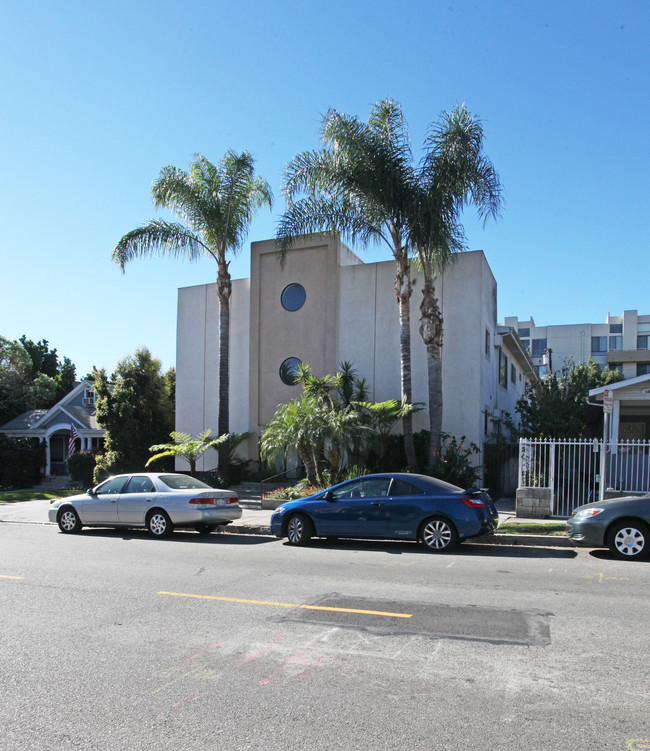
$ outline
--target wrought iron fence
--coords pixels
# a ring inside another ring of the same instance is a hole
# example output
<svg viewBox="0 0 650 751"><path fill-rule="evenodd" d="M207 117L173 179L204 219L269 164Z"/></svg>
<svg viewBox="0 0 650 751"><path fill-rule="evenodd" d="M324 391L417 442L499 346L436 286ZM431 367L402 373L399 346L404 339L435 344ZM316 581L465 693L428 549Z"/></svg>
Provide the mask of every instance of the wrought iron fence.
<svg viewBox="0 0 650 751"><path fill-rule="evenodd" d="M552 492L552 513L556 516L569 516L576 506L598 500L601 480L601 469L602 441L595 439L520 439L519 454L519 470L518 487L550 488ZM604 465L603 487L625 493L650 492L650 441L621 441L608 444Z"/></svg>

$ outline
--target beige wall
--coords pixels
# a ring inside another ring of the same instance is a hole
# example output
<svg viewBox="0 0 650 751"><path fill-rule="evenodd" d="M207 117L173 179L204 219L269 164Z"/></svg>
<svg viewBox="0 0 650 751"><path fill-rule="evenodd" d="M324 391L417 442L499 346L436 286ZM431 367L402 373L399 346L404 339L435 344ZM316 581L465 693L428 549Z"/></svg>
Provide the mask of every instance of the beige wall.
<svg viewBox="0 0 650 751"><path fill-rule="evenodd" d="M251 278L234 281L231 309L231 431L250 431L249 456L256 459L259 434L279 406L301 394L301 387L284 385L279 376L280 365L287 357L297 357L319 376L335 372L341 360L350 360L368 384L372 401L401 398L398 309L394 289L395 262L364 263L338 240L313 236L299 244L288 255L284 268L280 265L273 240L251 243ZM482 445L484 438L483 410L497 408L515 396L515 391L498 396L497 351L491 349L489 358L485 354L485 329L490 329L492 348L496 343L496 283L482 251L463 253L436 281L436 292L444 317L443 363L444 431ZM218 403L217 358L218 334L218 308L214 284L179 289L177 361L177 429L195 434L207 427L216 428ZM427 404L426 352L419 333L419 307L423 285L414 268L414 289L411 307L411 336L413 400ZM290 283L300 283L306 290L305 305L293 313L282 308L281 293ZM425 409L414 416L414 430L428 428L428 414ZM205 468L215 465L217 455L206 457Z"/></svg>

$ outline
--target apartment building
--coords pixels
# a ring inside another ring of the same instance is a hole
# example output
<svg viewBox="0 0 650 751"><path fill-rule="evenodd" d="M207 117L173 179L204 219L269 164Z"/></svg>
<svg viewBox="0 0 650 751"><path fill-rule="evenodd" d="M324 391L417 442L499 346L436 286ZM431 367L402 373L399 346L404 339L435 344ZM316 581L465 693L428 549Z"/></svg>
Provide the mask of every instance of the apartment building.
<svg viewBox="0 0 650 751"><path fill-rule="evenodd" d="M600 366L614 368L621 371L625 379L636 378L650 373L650 315L639 315L637 310L628 310L618 317L608 314L605 323L537 326L532 317L523 321L516 317L505 317L504 325L515 329L530 355L539 375L543 376L550 372L559 372L571 359L576 363L586 362L590 357Z"/></svg>

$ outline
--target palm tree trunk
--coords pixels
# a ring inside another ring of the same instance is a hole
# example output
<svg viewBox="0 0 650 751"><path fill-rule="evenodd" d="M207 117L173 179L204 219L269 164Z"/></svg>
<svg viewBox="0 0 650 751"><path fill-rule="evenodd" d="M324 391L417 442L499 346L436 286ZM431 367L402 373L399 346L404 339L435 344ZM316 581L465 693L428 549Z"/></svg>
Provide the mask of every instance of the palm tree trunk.
<svg viewBox="0 0 650 751"><path fill-rule="evenodd" d="M229 342L230 300L232 289L231 279L225 259L219 259L216 285L219 304L218 382L219 395L218 406L218 435L224 435L229 433ZM229 468L229 446L226 442L218 448L218 468L224 480L228 480Z"/></svg>
<svg viewBox="0 0 650 751"><path fill-rule="evenodd" d="M399 310L401 383L402 397L406 399L407 403L412 404L411 348L410 327L410 302L413 284L410 277L410 265L407 255L400 253L396 253L397 269L395 280L395 289ZM402 418L404 445L409 471L415 473L419 471L414 445L412 415L411 413Z"/></svg>
<svg viewBox="0 0 650 751"><path fill-rule="evenodd" d="M317 485L317 479L316 466L312 458L311 450L306 446L299 444L296 448L300 460L304 466L308 480L311 485Z"/></svg>
<svg viewBox="0 0 650 751"><path fill-rule="evenodd" d="M423 296L420 308L420 332L427 352L428 392L430 435L430 441L428 463L428 468L429 473L433 472L440 458L443 404L442 395L442 362L441 353L442 345L443 323L442 316L435 293L432 270L424 263L424 279Z"/></svg>

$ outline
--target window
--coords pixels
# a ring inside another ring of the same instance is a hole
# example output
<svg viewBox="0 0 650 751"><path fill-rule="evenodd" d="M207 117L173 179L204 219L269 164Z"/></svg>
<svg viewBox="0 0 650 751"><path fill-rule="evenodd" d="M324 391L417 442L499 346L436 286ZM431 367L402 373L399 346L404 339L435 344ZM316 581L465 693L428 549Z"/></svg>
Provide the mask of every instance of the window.
<svg viewBox="0 0 650 751"><path fill-rule="evenodd" d="M619 324L610 324L609 328L610 334L622 334L623 332L623 327L622 323L617 323Z"/></svg>
<svg viewBox="0 0 650 751"><path fill-rule="evenodd" d="M530 352L530 340L528 339L522 339L522 344L525 350L529 352Z"/></svg>
<svg viewBox="0 0 650 751"><path fill-rule="evenodd" d="M636 375L639 376L646 375L650 374L650 363L637 363L637 370Z"/></svg>
<svg viewBox="0 0 650 751"><path fill-rule="evenodd" d="M123 476L109 479L97 487L95 491L96 495L113 494L120 494L127 478Z"/></svg>
<svg viewBox="0 0 650 751"><path fill-rule="evenodd" d="M517 383L516 382L516 369L514 365L515 364L511 364L510 369L510 379L513 384Z"/></svg>
<svg viewBox="0 0 650 751"><path fill-rule="evenodd" d="M547 338L541 338L537 339L532 339L532 358L541 358L546 350L547 348Z"/></svg>
<svg viewBox="0 0 650 751"><path fill-rule="evenodd" d="M527 328L519 328L518 330L518 334L520 338L529 338L530 336L530 328L526 327Z"/></svg>
<svg viewBox="0 0 650 751"><path fill-rule="evenodd" d="M486 329L485 334L485 353L488 358L489 358L490 354L490 334L489 330Z"/></svg>
<svg viewBox="0 0 650 751"><path fill-rule="evenodd" d="M298 370L302 364L301 360L295 357L291 357L284 360L279 369L280 377L283 382L288 385L295 385Z"/></svg>
<svg viewBox="0 0 650 751"><path fill-rule="evenodd" d="M501 349L499 349L499 385L507 389L508 369L508 359L505 355Z"/></svg>
<svg viewBox="0 0 650 751"><path fill-rule="evenodd" d="M591 336L591 350L592 354L605 354L607 351L607 336Z"/></svg>
<svg viewBox="0 0 650 751"><path fill-rule="evenodd" d="M648 350L648 346L650 338L650 336L646 335L638 335L637 338L637 350Z"/></svg>
<svg viewBox="0 0 650 751"><path fill-rule="evenodd" d="M609 363L608 367L609 367L610 370L614 370L622 374L623 372L623 367L621 363Z"/></svg>
<svg viewBox="0 0 650 751"><path fill-rule="evenodd" d="M623 346L623 336L609 336L609 350L622 350Z"/></svg>
<svg viewBox="0 0 650 751"><path fill-rule="evenodd" d="M332 498L336 500L355 498L374 498L387 496L391 478L388 477L384 478L360 478L352 481L332 491Z"/></svg>
<svg viewBox="0 0 650 751"><path fill-rule="evenodd" d="M538 375L540 378L545 376L548 375L548 365L543 364L538 366L537 367L537 371Z"/></svg>
<svg viewBox="0 0 650 751"><path fill-rule="evenodd" d="M392 496L424 495L424 491L408 482L397 479L393 479L390 494Z"/></svg>
<svg viewBox="0 0 650 751"><path fill-rule="evenodd" d="M124 491L126 493L149 493L155 491L152 480L145 476L133 476L129 481Z"/></svg>
<svg viewBox="0 0 650 751"><path fill-rule="evenodd" d="M299 310L304 305L306 298L306 292L303 286L297 283L293 283L286 286L281 295L281 303L285 310L292 312Z"/></svg>
<svg viewBox="0 0 650 751"><path fill-rule="evenodd" d="M83 406L94 406L95 402L95 393L94 389L85 389L82 401Z"/></svg>

